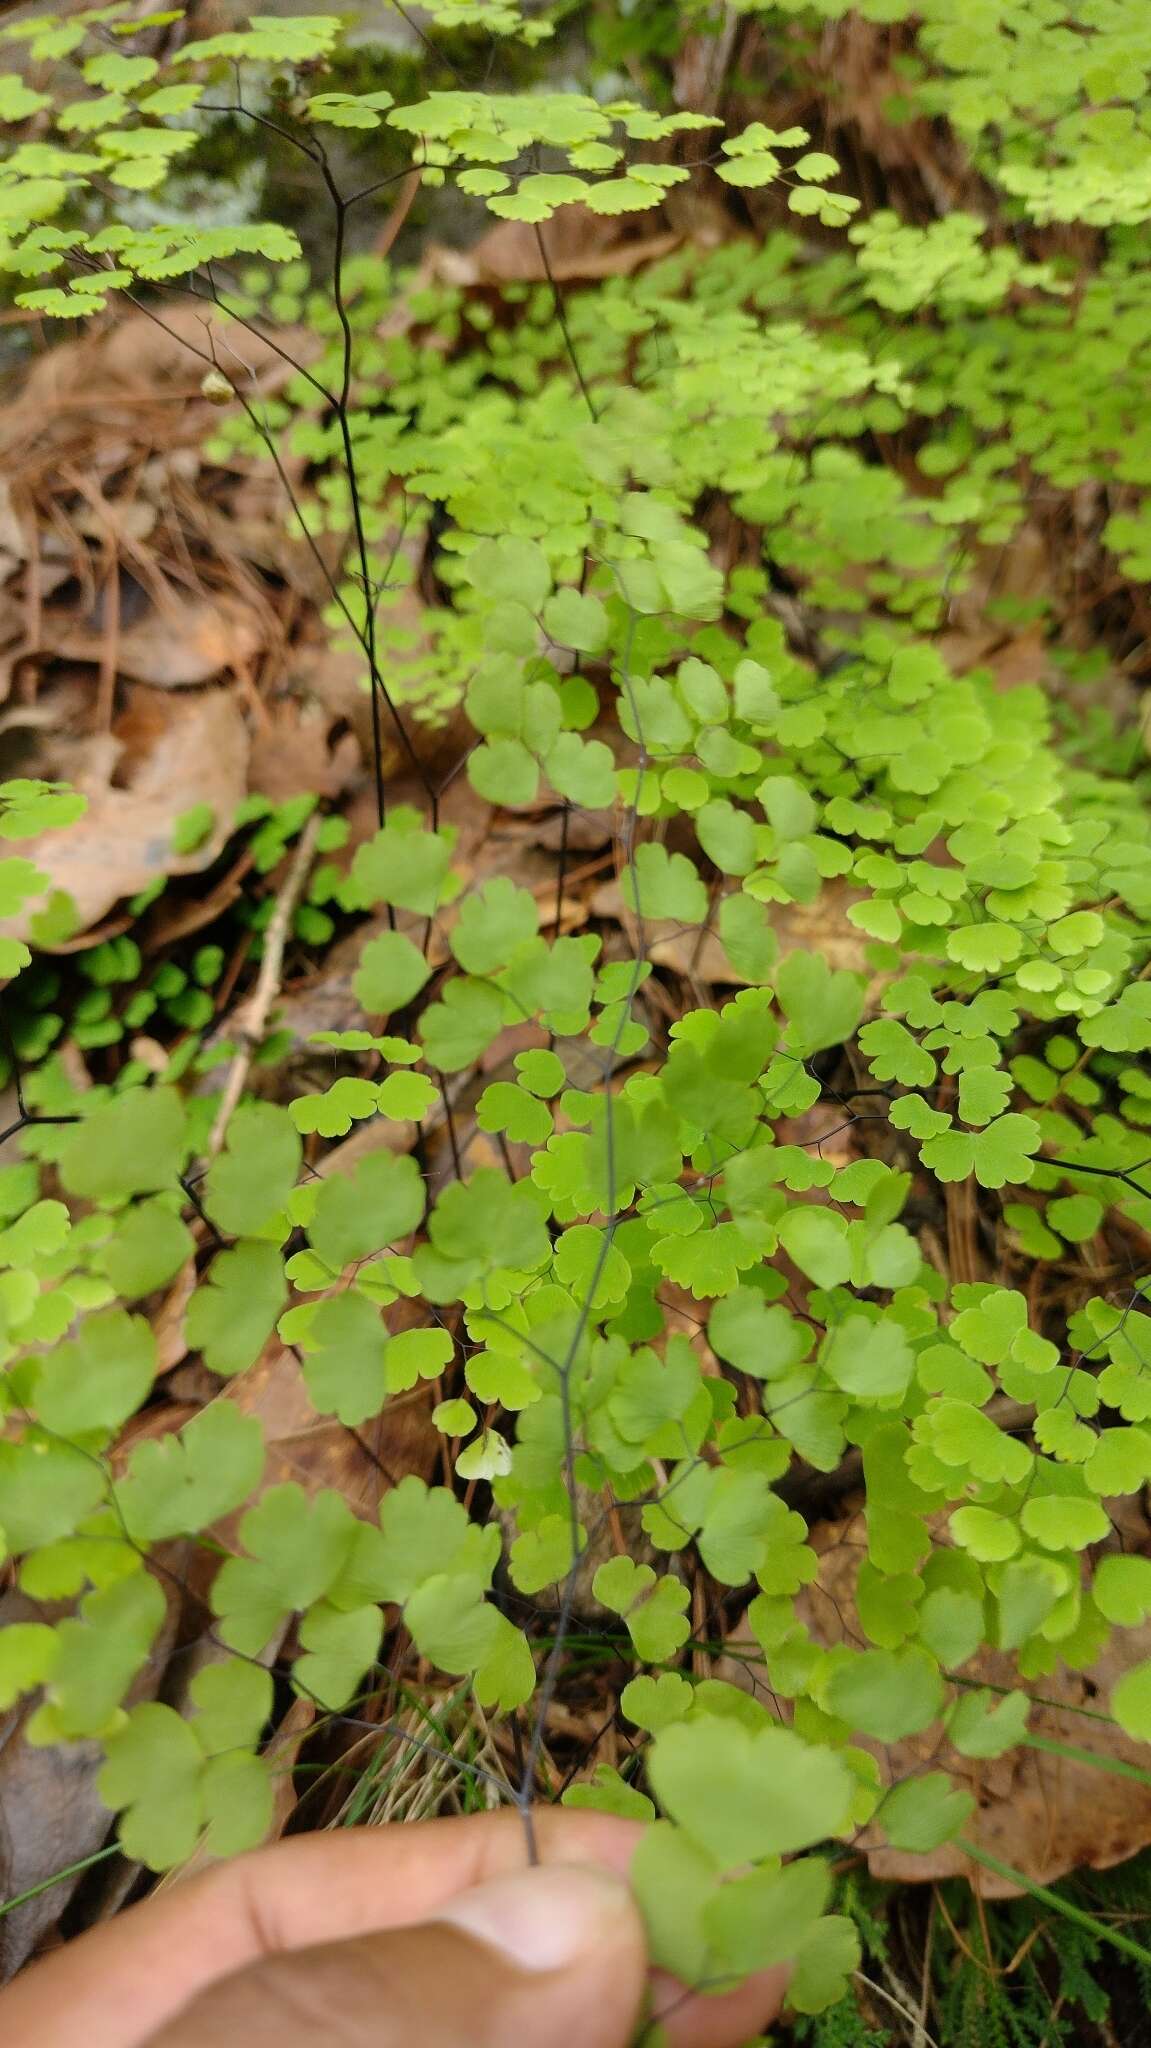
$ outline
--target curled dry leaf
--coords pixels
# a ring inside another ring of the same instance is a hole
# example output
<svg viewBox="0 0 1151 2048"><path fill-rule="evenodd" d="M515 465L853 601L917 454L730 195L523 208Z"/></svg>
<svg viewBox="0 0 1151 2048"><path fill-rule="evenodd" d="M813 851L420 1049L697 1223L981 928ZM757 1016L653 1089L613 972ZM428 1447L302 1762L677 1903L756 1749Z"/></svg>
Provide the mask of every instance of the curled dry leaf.
<svg viewBox="0 0 1151 2048"><path fill-rule="evenodd" d="M272 1824L265 1841L276 1841L282 1837L298 1803L299 1796L293 1774L301 1749L318 1716L315 1702L299 1696L287 1710L262 1753L273 1772L274 1787Z"/></svg>
<svg viewBox="0 0 1151 2048"><path fill-rule="evenodd" d="M233 817L247 787L248 738L239 708L230 692L219 690L168 701L163 723L132 761L128 786L114 786L112 749L95 741L69 777L88 800L88 810L73 825L22 843L21 852L49 877L49 889L26 905L18 918L5 921L3 931L25 937L31 919L53 891L66 891L75 905L77 930L83 933L121 899L133 895L160 876L200 872L215 859L232 828ZM211 807L215 822L203 844L191 854L175 854L171 836L178 817L202 803Z"/></svg>
<svg viewBox="0 0 1151 2048"><path fill-rule="evenodd" d="M169 1286L150 1318L157 1351L157 1374L161 1375L175 1368L188 1355L184 1327L187 1308L195 1290L197 1278L195 1260L189 1257Z"/></svg>

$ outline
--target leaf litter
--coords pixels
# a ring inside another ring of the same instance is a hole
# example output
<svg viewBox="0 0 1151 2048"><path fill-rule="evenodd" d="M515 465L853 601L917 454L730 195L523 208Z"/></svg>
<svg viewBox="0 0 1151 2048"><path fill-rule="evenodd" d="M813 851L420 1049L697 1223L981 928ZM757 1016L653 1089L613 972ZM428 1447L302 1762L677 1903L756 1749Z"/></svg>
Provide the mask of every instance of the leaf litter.
<svg viewBox="0 0 1151 2048"><path fill-rule="evenodd" d="M0 735L7 771L71 780L89 799L83 818L28 845L49 886L7 930L21 936L58 891L73 899L56 941L66 947L97 943L102 921L117 905L160 881L211 869L231 835L237 807L246 795L339 797L362 768L361 732L350 729L349 704L367 705L351 681L325 688L324 662L342 667L320 624L314 565L298 537L293 539L278 477L207 461L202 448L213 420L189 346L203 347L205 319L193 308L166 311L163 324L138 312L41 355L0 415L0 682L8 681ZM242 364L263 398L273 395L287 373L278 349L246 333ZM202 805L212 820L194 851L179 850L179 818ZM37 941L50 951L54 937L40 927ZM305 346L303 336L284 336L282 347Z"/></svg>

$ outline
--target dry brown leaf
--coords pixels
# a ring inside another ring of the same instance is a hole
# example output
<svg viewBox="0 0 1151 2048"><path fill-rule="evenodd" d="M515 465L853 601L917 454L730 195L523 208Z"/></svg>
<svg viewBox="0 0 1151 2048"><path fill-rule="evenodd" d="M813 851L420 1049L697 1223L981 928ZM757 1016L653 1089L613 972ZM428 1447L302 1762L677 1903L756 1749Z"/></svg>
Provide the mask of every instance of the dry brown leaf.
<svg viewBox="0 0 1151 2048"><path fill-rule="evenodd" d="M311 1495L325 1486L337 1489L355 1511L373 1513L386 1487L413 1472L426 1479L434 1468L440 1441L423 1398L392 1398L379 1418L367 1424L358 1436L332 1418L318 1416L310 1399L298 1359L276 1339L252 1368L228 1384L221 1397L232 1401L242 1413L259 1417L269 1456L260 1490L292 1479Z"/></svg>
<svg viewBox="0 0 1151 2048"><path fill-rule="evenodd" d="M88 810L75 824L23 843L21 852L49 877L50 890L66 890L76 905L79 931L84 933L120 899L133 895L160 876L198 873L213 862L230 832L235 812L247 789L248 738L238 705L230 692L219 690L164 700L163 725L133 764L128 787L114 786L112 778L122 746L91 743L68 776L88 799ZM172 830L179 816L203 802L213 807L216 825L199 850L183 856L172 853ZM24 937L32 917L45 899L33 899L17 918L3 922L3 931Z"/></svg>
<svg viewBox="0 0 1151 2048"><path fill-rule="evenodd" d="M543 231L548 264L556 281L627 275L673 251L683 238L676 231L636 237L632 227L616 218L592 214L585 206L569 205L554 216ZM434 244L429 248L422 269L430 280L460 287L542 281L547 274L537 230L527 223L508 221L492 228L467 251Z"/></svg>
<svg viewBox="0 0 1151 2048"><path fill-rule="evenodd" d="M574 809L550 805L533 813L525 813L509 823L513 829L518 825L530 843L556 854L565 848L568 857L609 849L613 843L615 827L614 816L610 810Z"/></svg>
<svg viewBox="0 0 1151 2048"><path fill-rule="evenodd" d="M266 1745L263 1754L274 1774L273 1815L271 1827L265 1840L270 1843L281 1838L299 1802L293 1775L300 1751L317 1718L317 1710L314 1701L301 1697L293 1701Z"/></svg>
<svg viewBox="0 0 1151 2048"><path fill-rule="evenodd" d="M331 744L332 718L319 707L303 708L286 699L279 704L267 724L258 728L251 739L248 779L250 789L278 803L307 792L333 799L349 788L362 770L362 754L357 734L346 731Z"/></svg>
<svg viewBox="0 0 1151 2048"><path fill-rule="evenodd" d="M188 1354L184 1326L188 1305L196 1288L197 1280L195 1260L190 1257L182 1267L150 1319L156 1349L158 1374L162 1375L174 1368Z"/></svg>
<svg viewBox="0 0 1151 2048"><path fill-rule="evenodd" d="M5 1898L14 1898L99 1850L107 1838L111 1818L94 1790L96 1776L104 1757L101 1745L92 1742L72 1743L52 1748L32 1747L23 1738L23 1722L15 1713L0 1722L0 1887ZM68 1880L9 1912L0 1922L0 1983L9 1981L52 1929L67 1906L78 1880Z"/></svg>
<svg viewBox="0 0 1151 2048"><path fill-rule="evenodd" d="M177 1432L196 1417L198 1409L194 1402L170 1400L160 1405L150 1406L137 1412L123 1428L110 1454L110 1464L114 1479L118 1482L123 1475L131 1456L142 1443L162 1441Z"/></svg>
<svg viewBox="0 0 1151 2048"><path fill-rule="evenodd" d="M88 434L98 417L104 468L113 467L119 434L144 443L152 434L160 413L159 447L180 440L193 447L201 441L211 408L200 397L200 383L215 347L222 368L235 379L258 377L262 390L290 375L278 352L307 346L307 335L281 331L274 341L253 331L228 330L204 308L169 302L158 316L134 311L73 341L60 343L34 359L15 399L0 411L0 459L7 474L36 451L35 473L49 469L62 444ZM177 409L172 402L176 397L190 402Z"/></svg>
<svg viewBox="0 0 1151 2048"><path fill-rule="evenodd" d="M992 1761L960 1757L937 1726L890 1745L859 1737L859 1745L876 1756L885 1785L931 1769L944 1769L975 1795L976 1808L964 1831L971 1840L1036 1883L1049 1885L1077 1868L1106 1869L1151 1844L1151 1787L1088 1764L1024 1747ZM1028 1724L1033 1735L1146 1770L1148 1750L1103 1718L1111 1689L1125 1672L1151 1657L1151 1623L1115 1631L1101 1657L1084 1673L1060 1667L1027 1688L1037 1700ZM840 1520L815 1524L808 1539L821 1558L818 1578L796 1598L797 1613L814 1639L826 1647L844 1642L868 1648L855 1612L855 1578L866 1553L864 1515L855 1512ZM1019 1896L1020 1888L973 1863L952 1843L927 1854L912 1854L885 1846L881 1827L862 1829L855 1844L867 1852L871 1873L881 1879L921 1882L963 1875L986 1897ZM1008 1691L1021 1683L1012 1656L984 1648L962 1668L964 1677ZM718 1674L746 1687L754 1686L754 1673L736 1656L723 1664ZM745 1624L731 1637L759 1654ZM942 1521L934 1534L943 1540Z"/></svg>
<svg viewBox="0 0 1151 2048"><path fill-rule="evenodd" d="M367 666L363 654L338 633L335 644L304 635L291 653L284 686L304 708L321 707L333 722L346 722L355 734L363 761L370 767L374 759L374 732ZM383 771L391 800L426 807L429 793L417 776L417 764L434 788L442 787L472 741L471 729L460 706L430 720L405 716L408 747L401 743L395 717L381 702L380 730ZM401 593L388 618L403 627L412 658L419 655L425 608L417 593L409 588ZM471 788L464 778L457 776L466 800ZM412 786L401 795L395 793L400 781ZM374 815L365 837L376 827ZM490 816L490 806L484 806L484 816Z"/></svg>
<svg viewBox="0 0 1151 2048"><path fill-rule="evenodd" d="M372 714L364 656L353 647L306 636L293 648L285 680L294 698L304 705L316 704L334 720L345 721L355 733L364 761L371 761L373 747ZM398 754L394 739L388 743L392 754Z"/></svg>
<svg viewBox="0 0 1151 2048"><path fill-rule="evenodd" d="M154 602L137 621L114 632L106 614L96 620L72 610L49 609L44 613L41 650L65 659L98 665L108 651L118 674L158 688L172 689L202 684L220 676L241 674L262 651L266 636L253 606L227 593L187 597L161 584Z"/></svg>
<svg viewBox="0 0 1151 2048"><path fill-rule="evenodd" d="M246 847L217 883L196 900L168 903L161 900L140 933L143 952L147 956L159 952L217 920L243 895L247 878L255 862L250 850ZM164 1070L168 1056L162 1047L156 1057L156 1040L139 1040L140 1052L133 1042L132 1057L142 1057L158 1073Z"/></svg>

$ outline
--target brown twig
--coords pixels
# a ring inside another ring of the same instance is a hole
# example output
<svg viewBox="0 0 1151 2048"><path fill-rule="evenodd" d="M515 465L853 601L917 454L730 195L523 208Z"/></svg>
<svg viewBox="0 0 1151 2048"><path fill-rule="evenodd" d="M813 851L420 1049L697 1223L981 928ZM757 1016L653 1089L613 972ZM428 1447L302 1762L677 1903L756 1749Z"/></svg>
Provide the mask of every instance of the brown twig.
<svg viewBox="0 0 1151 2048"><path fill-rule="evenodd" d="M98 733L109 734L113 723L119 656L121 624L121 593L120 562L113 535L109 532L107 537L106 568L103 587L105 600L104 627L100 657L100 668L95 725Z"/></svg>
<svg viewBox="0 0 1151 2048"><path fill-rule="evenodd" d="M404 225L421 187L424 166L418 164L408 173L390 213L382 233L375 245L374 254L382 260L388 257Z"/></svg>
<svg viewBox="0 0 1151 2048"><path fill-rule="evenodd" d="M317 810L307 821L278 894L274 911L265 935L264 950L256 987L238 1012L233 1030L238 1043L207 1146L207 1158L214 1158L224 1142L228 1125L241 1097L256 1050L262 1040L270 1010L280 990L285 946L291 919L314 856L322 818Z"/></svg>

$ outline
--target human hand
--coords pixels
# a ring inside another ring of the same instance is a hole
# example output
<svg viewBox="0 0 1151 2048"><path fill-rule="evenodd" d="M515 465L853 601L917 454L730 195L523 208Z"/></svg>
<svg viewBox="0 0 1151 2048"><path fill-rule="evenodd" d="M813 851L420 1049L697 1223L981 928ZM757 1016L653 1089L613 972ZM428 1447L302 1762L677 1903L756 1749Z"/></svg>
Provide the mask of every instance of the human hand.
<svg viewBox="0 0 1151 2048"><path fill-rule="evenodd" d="M623 1879L640 1832L635 1824L595 1813L544 1809L535 1816L541 1865L526 1869L522 1824L514 1812L298 1837L175 1885L36 1965L0 1996L0 2039L22 2048L293 2048L628 2048L646 2011L664 2024L669 2048L740 2048L776 2016L788 1973L776 1967L723 1996L696 1995L648 1968L642 1924Z"/></svg>

